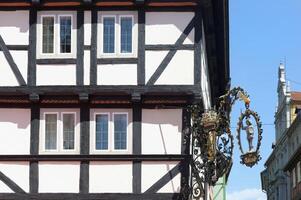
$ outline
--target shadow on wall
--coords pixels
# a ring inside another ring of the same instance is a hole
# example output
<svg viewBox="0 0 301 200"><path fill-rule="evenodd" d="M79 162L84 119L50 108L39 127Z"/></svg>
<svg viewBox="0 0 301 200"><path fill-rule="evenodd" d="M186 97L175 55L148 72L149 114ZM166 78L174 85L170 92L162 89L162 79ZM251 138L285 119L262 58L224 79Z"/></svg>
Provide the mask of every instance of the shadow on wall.
<svg viewBox="0 0 301 200"><path fill-rule="evenodd" d="M23 110L25 111L21 112L19 111L22 109L15 110L17 109L0 109L0 123L6 123L4 122L16 124L18 129L27 129L28 126L30 126L30 120L28 120L28 116L30 119L30 110L24 109Z"/></svg>
<svg viewBox="0 0 301 200"><path fill-rule="evenodd" d="M11 11L9 12L1 12L0 17L2 19L6 19L4 20L0 20L0 27L15 27L19 29L19 32L27 32L29 31L29 27L28 23L27 23L24 23L24 22L24 19L28 19L28 20L25 20L27 22L28 22L29 17L28 12L24 11L20 12L19 11L17 15L16 12L11 12Z"/></svg>
<svg viewBox="0 0 301 200"><path fill-rule="evenodd" d="M192 16L184 14L186 15L173 14L172 12L164 14L163 14L166 17L162 17L162 14L152 14L146 22L145 26L159 26L157 25L166 26L170 25L168 26L174 27L179 30L180 33L183 33L184 30L187 26L191 20L191 17ZM189 34L191 35L188 35L187 39L192 42L194 41L194 34Z"/></svg>

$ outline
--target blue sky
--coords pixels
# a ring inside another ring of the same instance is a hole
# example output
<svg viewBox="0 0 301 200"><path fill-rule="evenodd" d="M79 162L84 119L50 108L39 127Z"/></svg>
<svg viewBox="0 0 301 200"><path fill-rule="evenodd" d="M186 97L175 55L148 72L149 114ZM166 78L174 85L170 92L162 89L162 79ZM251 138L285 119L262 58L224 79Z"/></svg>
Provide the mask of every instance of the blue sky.
<svg viewBox="0 0 301 200"><path fill-rule="evenodd" d="M234 165L229 178L227 192L232 199L228 198L230 200L236 200L235 195L240 197L239 200L263 200L262 194L259 194L261 189L260 176L265 161L271 152L271 145L274 140L274 116L277 98L277 84L278 68L280 61L286 60L286 66L287 78L296 82L291 82L291 86L292 90L301 91L301 0L254 0L250 1L242 0L230 0L230 63L232 86L241 86L248 92L251 97L251 107L261 115L264 130L261 151L262 159L258 165L250 169L241 165L239 158L240 153L236 142L234 161ZM237 121L238 115L243 107L242 103L238 103L233 111L232 118L232 125L234 128ZM251 197L245 198L240 194L246 194ZM235 129L231 129L235 135ZM300 84L294 83L299 81ZM250 194L254 194L253 198Z"/></svg>

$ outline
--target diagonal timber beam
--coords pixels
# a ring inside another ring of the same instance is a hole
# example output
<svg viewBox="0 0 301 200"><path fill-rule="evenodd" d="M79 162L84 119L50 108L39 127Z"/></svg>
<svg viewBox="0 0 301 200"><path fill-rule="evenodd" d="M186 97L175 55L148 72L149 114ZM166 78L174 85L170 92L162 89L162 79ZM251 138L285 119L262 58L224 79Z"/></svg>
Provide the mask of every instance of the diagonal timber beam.
<svg viewBox="0 0 301 200"><path fill-rule="evenodd" d="M20 187L12 180L3 173L0 170L0 180L5 184L12 190L16 193L27 193Z"/></svg>
<svg viewBox="0 0 301 200"><path fill-rule="evenodd" d="M175 55L177 51L177 48L170 50L154 73L150 78L147 83L147 85L154 85L154 84L158 79L166 68L167 66ZM194 27L195 25L195 17L192 18L192 19L184 30L183 32L177 40L175 44L174 45L175 47L182 46L183 44L183 43Z"/></svg>
<svg viewBox="0 0 301 200"><path fill-rule="evenodd" d="M25 86L26 84L26 83L16 64L13 59L13 58L10 53L1 35L0 36L0 49L2 50L5 57L13 72L20 86Z"/></svg>

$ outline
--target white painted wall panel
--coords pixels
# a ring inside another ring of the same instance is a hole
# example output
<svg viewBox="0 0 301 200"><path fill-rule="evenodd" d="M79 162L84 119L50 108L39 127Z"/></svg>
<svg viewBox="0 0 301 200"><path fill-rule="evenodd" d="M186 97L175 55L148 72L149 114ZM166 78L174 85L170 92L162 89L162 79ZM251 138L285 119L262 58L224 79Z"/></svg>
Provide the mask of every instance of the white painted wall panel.
<svg viewBox="0 0 301 200"><path fill-rule="evenodd" d="M176 52L176 53L161 75L155 83L157 85L190 85L194 84L194 55L193 51L187 50L180 50ZM145 72L146 80L147 82L159 66L166 55L167 55L168 51L146 51L146 67Z"/></svg>
<svg viewBox="0 0 301 200"><path fill-rule="evenodd" d="M90 45L91 43L91 11L84 11L84 45Z"/></svg>
<svg viewBox="0 0 301 200"><path fill-rule="evenodd" d="M29 154L30 146L30 109L0 109L0 139L1 143L0 148L0 154Z"/></svg>
<svg viewBox="0 0 301 200"><path fill-rule="evenodd" d="M179 163L177 162L164 162L166 163L160 162L142 162L141 174L142 182L141 181L142 192L144 192L147 190L174 167ZM157 192L159 193L178 193L180 190L180 174L179 174L170 181L162 188Z"/></svg>
<svg viewBox="0 0 301 200"><path fill-rule="evenodd" d="M76 66L74 65L37 65L37 85L76 85Z"/></svg>
<svg viewBox="0 0 301 200"><path fill-rule="evenodd" d="M97 84L100 85L137 85L137 65L135 64L118 64L110 65L112 64L107 64L105 65L98 65L97 74L98 72L97 79Z"/></svg>
<svg viewBox="0 0 301 200"><path fill-rule="evenodd" d="M132 191L132 163L130 162L90 162L89 183L90 192L93 193L131 193Z"/></svg>
<svg viewBox="0 0 301 200"><path fill-rule="evenodd" d="M26 192L29 192L29 163L27 162L0 162L0 171L13 181ZM9 187L7 191L7 187L2 187L2 185L0 185L0 192L2 192L2 190L9 192L10 191Z"/></svg>
<svg viewBox="0 0 301 200"><path fill-rule="evenodd" d="M182 119L182 109L143 109L142 112L142 154L181 154L181 141Z"/></svg>
<svg viewBox="0 0 301 200"><path fill-rule="evenodd" d="M84 85L89 85L90 83L90 52L91 51L87 50L85 51L84 52Z"/></svg>
<svg viewBox="0 0 301 200"><path fill-rule="evenodd" d="M19 84L15 76L6 59L2 51L0 53L0 86L19 86Z"/></svg>
<svg viewBox="0 0 301 200"><path fill-rule="evenodd" d="M80 167L80 163L78 162L39 162L39 192L44 193L48 193L46 192L52 193L56 192L73 193L78 193L79 191L79 185Z"/></svg>
<svg viewBox="0 0 301 200"><path fill-rule="evenodd" d="M19 70L23 77L26 83L27 81L27 76L28 60L28 55L27 51L10 51L11 54L14 60L14 61L18 67Z"/></svg>
<svg viewBox="0 0 301 200"><path fill-rule="evenodd" d="M5 43L11 45L27 45L28 43L29 27L29 11L0 11L0 34L2 37Z"/></svg>
<svg viewBox="0 0 301 200"><path fill-rule="evenodd" d="M176 12L146 12L146 26L145 28L146 44L174 44L194 16L194 12L180 12L182 13ZM183 43L186 44L194 44L194 28Z"/></svg>

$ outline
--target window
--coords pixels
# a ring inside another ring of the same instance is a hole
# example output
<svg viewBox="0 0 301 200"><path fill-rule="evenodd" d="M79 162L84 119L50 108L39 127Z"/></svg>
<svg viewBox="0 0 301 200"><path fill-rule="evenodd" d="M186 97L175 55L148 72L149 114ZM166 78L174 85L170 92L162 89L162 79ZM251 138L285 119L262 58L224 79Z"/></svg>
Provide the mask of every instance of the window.
<svg viewBox="0 0 301 200"><path fill-rule="evenodd" d="M79 135L77 126L78 122L76 120L77 112L61 111L61 110L53 112L54 109L47 109L41 112L41 131L40 144L40 152L44 153L51 152L51 153L58 152L73 152L78 151L79 147L78 140L79 142Z"/></svg>
<svg viewBox="0 0 301 200"><path fill-rule="evenodd" d="M76 44L76 14L71 11L67 11L63 13L58 11L38 11L37 40L38 51L37 58L74 58L76 54L75 53L76 48L75 42Z"/></svg>
<svg viewBox="0 0 301 200"><path fill-rule="evenodd" d="M105 109L101 110L97 109L91 111L91 124L92 122L91 129L92 130L91 137L91 151L95 153L106 153L110 152L113 153L121 153L119 152L130 153L130 148L129 139L131 136L131 123L129 123L129 118L130 112L118 112L114 109L108 109L110 110Z"/></svg>
<svg viewBox="0 0 301 200"><path fill-rule="evenodd" d="M292 171L292 178L291 176L292 180L292 185L294 189L296 185L296 176L295 169L296 169L295 167Z"/></svg>
<svg viewBox="0 0 301 200"><path fill-rule="evenodd" d="M99 34L100 39L98 45L100 48L100 57L125 57L132 56L130 57L136 56L137 46L137 17L135 12L121 12L117 14L115 12L111 12L101 12L99 19L100 23L99 28L100 29Z"/></svg>

